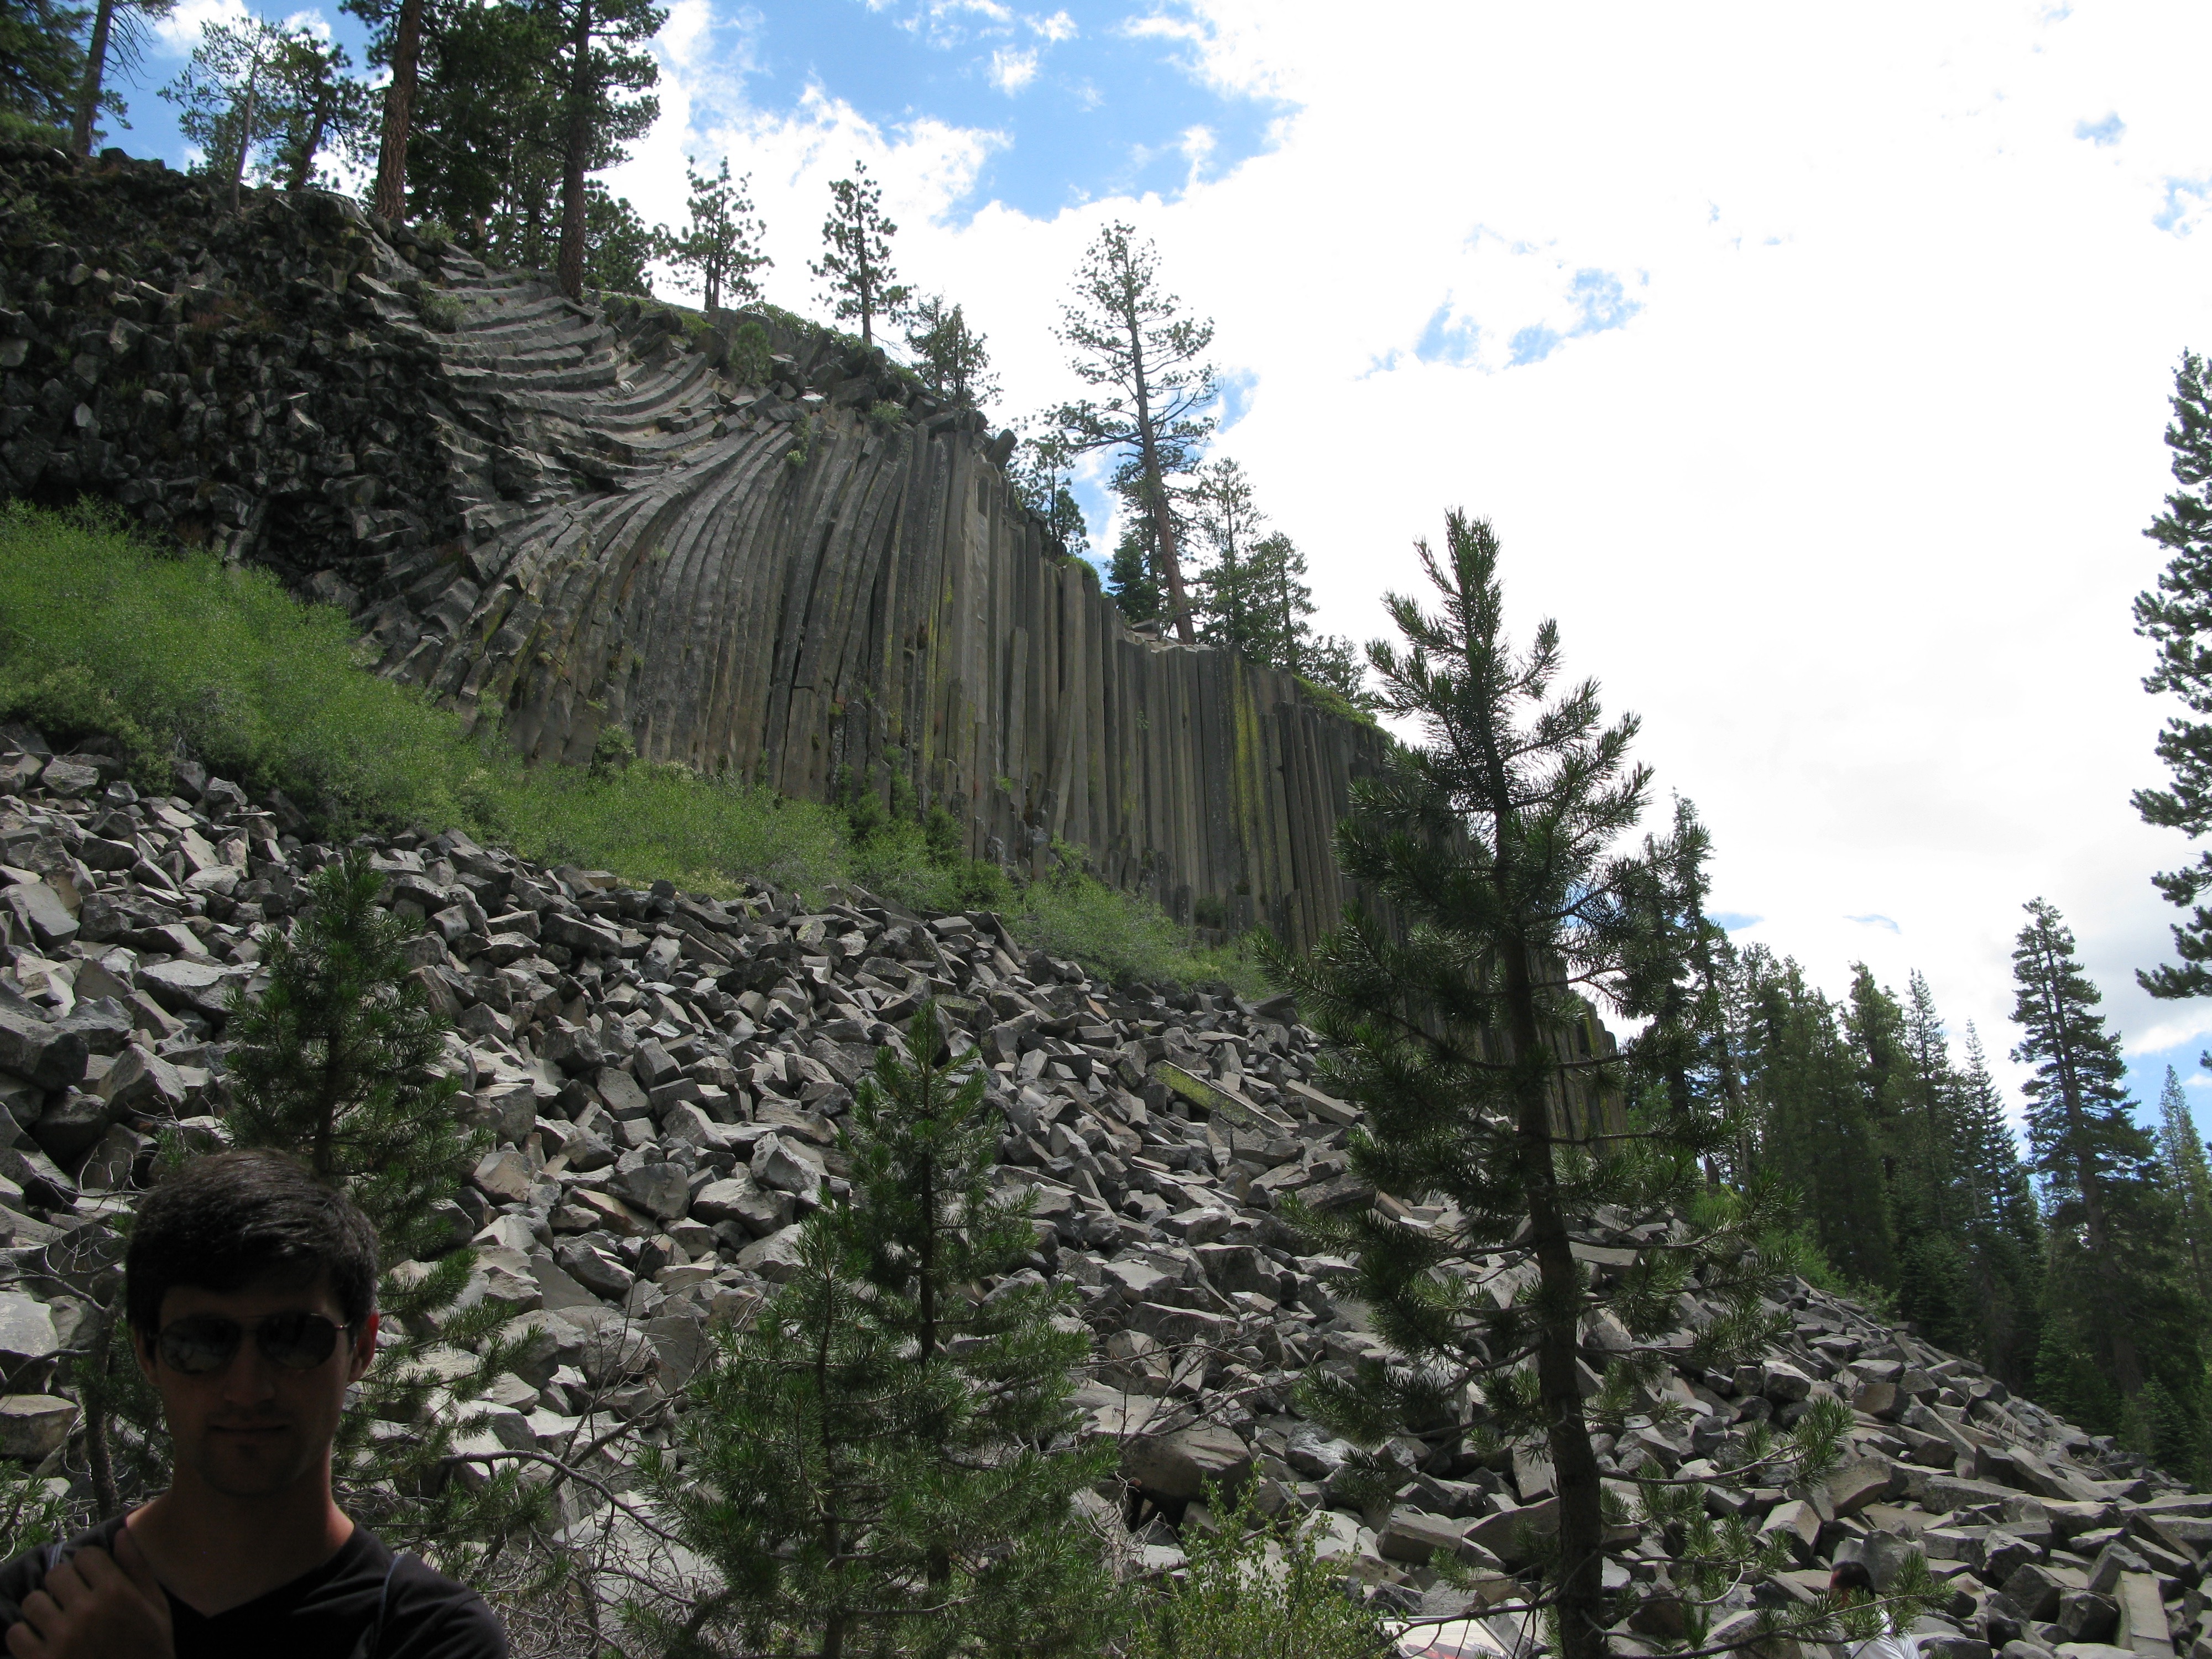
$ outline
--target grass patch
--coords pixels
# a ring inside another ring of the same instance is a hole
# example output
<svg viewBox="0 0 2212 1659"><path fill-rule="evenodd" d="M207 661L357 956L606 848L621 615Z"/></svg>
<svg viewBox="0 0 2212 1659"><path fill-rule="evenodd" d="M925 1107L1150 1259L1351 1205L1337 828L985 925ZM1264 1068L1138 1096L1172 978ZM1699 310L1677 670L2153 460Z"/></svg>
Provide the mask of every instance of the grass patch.
<svg viewBox="0 0 2212 1659"><path fill-rule="evenodd" d="M150 551L92 507L58 513L0 502L0 719L29 720L61 748L94 743L122 757L140 788L165 795L175 787L172 762L188 753L263 799L281 793L325 839L392 828L458 829L542 862L608 870L640 886L664 878L687 890L727 896L751 879L814 897L832 883L851 880L915 910L999 910L1018 939L1117 981L1225 982L1246 995L1265 988L1254 958L1243 948L1202 950L1146 900L1109 888L1083 871L1079 849L1062 849L1062 866L1038 882L1014 883L996 866L965 857L959 826L941 809L920 812L902 778L883 796L848 787L840 806L811 804L678 765L634 761L619 733L607 735L590 768L523 764L495 737L473 737L418 691L366 672L348 617L335 608L300 605L265 571L228 566L210 554Z"/></svg>

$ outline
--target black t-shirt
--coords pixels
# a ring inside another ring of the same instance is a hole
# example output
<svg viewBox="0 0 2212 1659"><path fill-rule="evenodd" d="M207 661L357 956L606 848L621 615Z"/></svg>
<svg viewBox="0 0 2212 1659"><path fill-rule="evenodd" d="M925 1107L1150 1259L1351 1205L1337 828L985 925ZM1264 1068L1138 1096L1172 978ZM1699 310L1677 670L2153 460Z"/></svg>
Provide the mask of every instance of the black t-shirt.
<svg viewBox="0 0 2212 1659"><path fill-rule="evenodd" d="M478 1595L409 1554L397 1558L367 1529L356 1525L349 1539L327 1563L252 1601L210 1618L169 1595L176 1659L506 1659L508 1650L503 1628ZM50 1546L27 1552L0 1566L0 1631L20 1620L21 1601L40 1586L48 1568L88 1544L113 1553L114 1539L125 1522L119 1517L72 1540L58 1550Z"/></svg>

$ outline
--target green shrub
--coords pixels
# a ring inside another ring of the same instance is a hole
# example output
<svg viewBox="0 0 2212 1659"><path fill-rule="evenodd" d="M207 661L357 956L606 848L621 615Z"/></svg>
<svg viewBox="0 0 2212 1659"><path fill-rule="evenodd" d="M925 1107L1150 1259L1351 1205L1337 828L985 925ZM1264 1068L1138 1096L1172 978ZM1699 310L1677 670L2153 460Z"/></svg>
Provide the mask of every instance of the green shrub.
<svg viewBox="0 0 2212 1659"><path fill-rule="evenodd" d="M1297 685L1309 699L1325 711L1349 720L1370 726L1379 725L1372 714L1353 703L1333 688L1301 676L1297 676Z"/></svg>
<svg viewBox="0 0 2212 1659"><path fill-rule="evenodd" d="M766 386L773 377L771 343L765 329L757 321L748 321L738 328L732 336L726 372L740 386Z"/></svg>
<svg viewBox="0 0 2212 1659"><path fill-rule="evenodd" d="M866 412L866 419L880 431L895 430L904 419L905 410L900 404L886 399L878 401L870 407Z"/></svg>
<svg viewBox="0 0 2212 1659"><path fill-rule="evenodd" d="M1209 1486L1207 1497L1218 1519L1218 1531L1185 1524L1182 1538L1190 1562L1187 1576L1170 1586L1147 1610L1133 1645L1132 1659L1379 1659L1394 1651L1394 1643L1374 1613L1356 1601L1345 1577L1316 1558L1310 1520L1284 1528L1279 1537L1254 1506L1249 1487L1236 1505L1223 1512L1218 1489Z"/></svg>
<svg viewBox="0 0 2212 1659"><path fill-rule="evenodd" d="M433 289L424 289L416 296L416 307L424 325L434 331L452 333L458 331L465 313L463 303L452 296Z"/></svg>
<svg viewBox="0 0 2212 1659"><path fill-rule="evenodd" d="M1193 908L1193 921L1199 927L1218 930L1228 926L1228 908L1225 901L1215 896L1206 896L1195 900Z"/></svg>

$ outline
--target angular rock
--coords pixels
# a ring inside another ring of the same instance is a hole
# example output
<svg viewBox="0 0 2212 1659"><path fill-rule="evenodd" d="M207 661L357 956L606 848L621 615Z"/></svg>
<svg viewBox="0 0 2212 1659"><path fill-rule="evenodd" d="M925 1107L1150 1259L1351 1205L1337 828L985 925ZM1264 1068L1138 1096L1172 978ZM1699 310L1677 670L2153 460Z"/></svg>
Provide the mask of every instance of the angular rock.
<svg viewBox="0 0 2212 1659"><path fill-rule="evenodd" d="M1232 1431L1214 1425L1199 1425L1163 1435L1138 1435L1123 1441L1121 1468L1122 1477L1146 1492L1167 1498L1191 1501L1202 1498L1208 1481L1217 1484L1225 1496L1232 1496L1252 1471L1251 1451Z"/></svg>
<svg viewBox="0 0 2212 1659"><path fill-rule="evenodd" d="M75 1425L78 1408L72 1401L49 1395L31 1394L0 1395L0 1455L27 1463L38 1463L64 1443Z"/></svg>
<svg viewBox="0 0 2212 1659"><path fill-rule="evenodd" d="M0 1071L27 1079L43 1090L58 1090L76 1084L84 1076L89 1048L82 1033L63 1030L16 1009L0 1005Z"/></svg>

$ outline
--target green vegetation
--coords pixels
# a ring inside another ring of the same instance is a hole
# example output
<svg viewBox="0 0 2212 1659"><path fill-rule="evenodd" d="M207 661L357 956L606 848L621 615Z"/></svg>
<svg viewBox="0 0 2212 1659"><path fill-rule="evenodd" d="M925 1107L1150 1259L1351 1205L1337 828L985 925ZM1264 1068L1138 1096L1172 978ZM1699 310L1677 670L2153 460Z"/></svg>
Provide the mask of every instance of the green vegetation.
<svg viewBox="0 0 2212 1659"><path fill-rule="evenodd" d="M53 514L16 503L0 507L0 718L30 720L58 744L97 744L125 759L139 787L163 793L173 788L172 759L185 750L261 796L282 795L320 836L339 838L379 826L454 827L545 862L609 870L638 885L666 878L687 890L729 896L750 880L815 896L835 882L856 881L911 908L1001 909L1017 939L1119 980L1257 981L1242 951L1199 951L1156 908L1098 883L1072 848L1049 877L1025 884L965 854L959 827L941 808L922 813L896 767L890 797L848 789L842 809L793 800L743 779L634 760L627 732L608 726L588 767L526 766L490 736L474 736L417 692L365 672L347 617L332 608L300 605L265 572L226 566L210 555L152 552L92 513Z"/></svg>
<svg viewBox="0 0 2212 1659"><path fill-rule="evenodd" d="M466 1126L454 1107L461 1083L438 1072L448 1023L431 1009L404 952L416 927L378 907L384 878L360 853L348 853L307 878L301 921L268 947L269 987L254 1003L237 997L229 1029L234 1103L224 1122L233 1146L271 1147L293 1154L352 1196L376 1224L387 1268L377 1297L386 1320L375 1363L360 1385L361 1406L343 1420L336 1452L337 1483L353 1512L372 1517L380 1531L458 1567L479 1562L514 1535L543 1528L551 1512L550 1493L509 1465L482 1481L439 1479L460 1437L489 1420L483 1394L513 1364L523 1341L500 1334L509 1310L492 1299L459 1307L476 1262L473 1250L457 1249L450 1201L489 1134ZM447 1376L433 1363L432 1349L469 1351L469 1370ZM393 1423L411 1425L404 1435L375 1431Z"/></svg>
<svg viewBox="0 0 2212 1659"><path fill-rule="evenodd" d="M675 1456L649 1450L641 1468L682 1538L722 1581L682 1616L635 1615L672 1652L726 1651L714 1638L732 1634L745 1652L1097 1654L1116 1594L1074 1498L1112 1467L1112 1443L1070 1444L1073 1370L1089 1352L1072 1282L1014 1276L1036 1249L1027 1199L1012 1202L994 1186L999 1124L980 1066L949 1061L933 1005L924 1003L903 1035L907 1058L885 1047L859 1087L839 1146L850 1162L851 1193L813 1212L801 1233L795 1273L748 1326L718 1328L714 1356L689 1387L696 1407L679 1419ZM998 1290L977 1298L966 1287L997 1279Z"/></svg>
<svg viewBox="0 0 2212 1659"><path fill-rule="evenodd" d="M1217 1518L1213 1528L1187 1523L1182 1536L1190 1562L1187 1575L1172 1582L1148 1609L1132 1651L1132 1659L1242 1659L1264 1655L1272 1659L1381 1659L1395 1649L1373 1609L1362 1605L1349 1590L1346 1578L1316 1559L1312 1521L1283 1526L1279 1536L1256 1509L1249 1484L1233 1505L1224 1505L1219 1490L1208 1486L1206 1508Z"/></svg>

